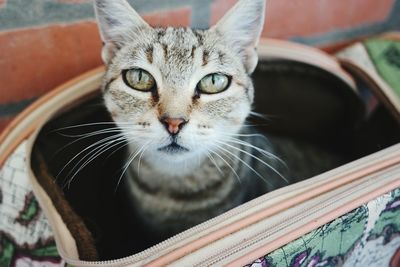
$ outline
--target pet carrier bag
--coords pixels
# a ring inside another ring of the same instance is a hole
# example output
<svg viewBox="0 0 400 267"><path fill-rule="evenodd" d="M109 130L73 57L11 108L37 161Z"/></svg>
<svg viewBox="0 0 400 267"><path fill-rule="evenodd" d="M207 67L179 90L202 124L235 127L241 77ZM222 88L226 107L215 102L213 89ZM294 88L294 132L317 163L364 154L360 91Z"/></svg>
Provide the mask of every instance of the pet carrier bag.
<svg viewBox="0 0 400 267"><path fill-rule="evenodd" d="M122 154L104 155L81 170L78 176L65 185L58 175L72 158L97 141L82 136L73 125L87 125L86 131L102 130L102 122L111 120L102 103L100 88L104 67L90 71L55 89L35 102L11 123L0 137L0 266L63 266L67 263L74 266L340 266L400 266L400 71L400 42L392 35L356 44L340 52L335 58L313 48L278 40L262 40L259 48L260 62L253 76L256 92L254 111L263 114L274 115L263 125L256 119L260 131L273 135L296 139L317 146L326 153L336 154L343 161L339 166L261 196L179 234L153 243L147 241L126 208L126 199L115 190Z"/></svg>

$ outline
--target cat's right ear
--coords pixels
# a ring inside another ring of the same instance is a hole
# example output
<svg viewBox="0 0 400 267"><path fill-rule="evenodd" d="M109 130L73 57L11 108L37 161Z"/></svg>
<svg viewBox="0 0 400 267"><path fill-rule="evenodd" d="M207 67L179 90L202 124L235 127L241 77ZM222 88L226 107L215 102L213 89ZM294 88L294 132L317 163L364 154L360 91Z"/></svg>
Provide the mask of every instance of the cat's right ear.
<svg viewBox="0 0 400 267"><path fill-rule="evenodd" d="M225 40L230 48L241 56L246 69L249 74L255 70L258 60L257 47L264 25L266 0L239 0L233 8L214 26L210 29L219 33Z"/></svg>
<svg viewBox="0 0 400 267"><path fill-rule="evenodd" d="M95 0L94 4L95 12L100 32L100 35L104 44L102 52L102 58L105 63L107 63L113 58L115 54L121 47L125 45L128 40L138 32L138 30L146 28L151 28L129 4L126 0Z"/></svg>

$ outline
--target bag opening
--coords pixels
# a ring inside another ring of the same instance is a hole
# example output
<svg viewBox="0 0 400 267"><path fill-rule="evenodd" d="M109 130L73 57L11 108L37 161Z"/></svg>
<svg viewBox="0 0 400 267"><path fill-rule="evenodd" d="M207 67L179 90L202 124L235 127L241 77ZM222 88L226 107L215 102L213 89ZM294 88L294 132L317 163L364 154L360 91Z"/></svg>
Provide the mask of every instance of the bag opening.
<svg viewBox="0 0 400 267"><path fill-rule="evenodd" d="M58 211L62 216L76 241L81 260L104 260L117 259L135 254L166 239L171 236L155 236L152 229L138 222L137 216L129 203L129 199L120 180L127 152L125 148L117 146L108 153L102 154L82 168L84 152L78 156L80 152L93 148L96 143L112 134L106 131L112 124L102 124L113 121L104 106L100 91L98 95L65 110L48 122L41 130L35 142L32 154L33 171L39 182L49 193ZM257 127L257 131L264 133L273 141L289 140L303 151L308 151L303 157L312 154L316 157L330 157L335 159L325 165L315 166L298 173L293 183L300 181L385 148L399 142L400 136L400 127L387 109L381 104L367 116L361 96L345 82L332 73L320 68L303 63L284 60L261 60L253 76L256 91L254 107L257 113L266 114L267 118L251 116L248 121ZM290 155L285 155L284 149L278 150L278 156L289 162ZM91 132L103 130L104 134L89 136ZM300 167L290 163L288 167L295 169ZM366 86L361 81L357 81L359 87ZM91 124L83 128L73 126Z"/></svg>

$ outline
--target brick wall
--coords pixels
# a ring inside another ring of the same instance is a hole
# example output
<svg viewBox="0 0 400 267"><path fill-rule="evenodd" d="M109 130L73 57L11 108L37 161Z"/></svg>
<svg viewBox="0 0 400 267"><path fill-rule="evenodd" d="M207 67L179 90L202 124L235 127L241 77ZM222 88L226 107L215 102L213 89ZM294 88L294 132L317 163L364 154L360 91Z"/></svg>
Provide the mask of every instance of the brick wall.
<svg viewBox="0 0 400 267"><path fill-rule="evenodd" d="M17 114L33 101L56 86L81 73L101 64L100 55L101 44L95 23L91 0L0 0L0 130ZM324 46L386 31L400 29L400 0L268 0L264 36L287 39L315 46ZM141 13L150 24L160 26L171 25L204 28L216 22L237 0L130 0L131 4Z"/></svg>

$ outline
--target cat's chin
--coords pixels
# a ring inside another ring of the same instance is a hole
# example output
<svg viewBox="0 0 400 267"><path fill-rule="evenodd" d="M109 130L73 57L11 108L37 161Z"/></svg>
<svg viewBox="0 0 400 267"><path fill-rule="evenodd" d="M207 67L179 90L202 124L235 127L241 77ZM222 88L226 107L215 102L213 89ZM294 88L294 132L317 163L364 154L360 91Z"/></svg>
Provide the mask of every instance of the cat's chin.
<svg viewBox="0 0 400 267"><path fill-rule="evenodd" d="M185 147L182 146L174 142L170 144L162 147L157 150L160 152L162 152L172 156L174 156L188 153L190 150Z"/></svg>
<svg viewBox="0 0 400 267"><path fill-rule="evenodd" d="M148 165L155 171L156 171L162 175L169 176L185 176L195 171L207 157L183 147L177 146L166 146L168 147L163 147L151 153L147 153L144 157Z"/></svg>

